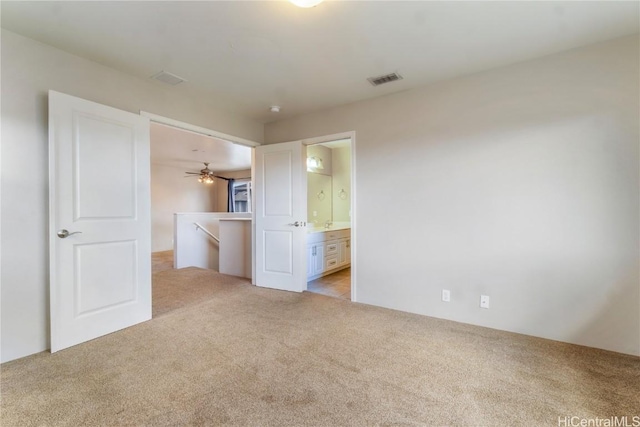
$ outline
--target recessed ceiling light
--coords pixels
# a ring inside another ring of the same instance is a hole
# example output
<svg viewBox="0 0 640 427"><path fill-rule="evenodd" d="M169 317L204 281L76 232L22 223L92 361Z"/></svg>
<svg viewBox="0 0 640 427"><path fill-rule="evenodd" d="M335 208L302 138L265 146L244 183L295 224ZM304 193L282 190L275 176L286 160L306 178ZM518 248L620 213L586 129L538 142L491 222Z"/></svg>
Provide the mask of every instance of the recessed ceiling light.
<svg viewBox="0 0 640 427"><path fill-rule="evenodd" d="M276 105L272 106L271 105L270 110L271 112L276 113L280 112L281 107L279 106L274 106Z"/></svg>
<svg viewBox="0 0 640 427"><path fill-rule="evenodd" d="M324 0L289 0L291 3L295 5L303 8L307 8L314 7L321 3Z"/></svg>

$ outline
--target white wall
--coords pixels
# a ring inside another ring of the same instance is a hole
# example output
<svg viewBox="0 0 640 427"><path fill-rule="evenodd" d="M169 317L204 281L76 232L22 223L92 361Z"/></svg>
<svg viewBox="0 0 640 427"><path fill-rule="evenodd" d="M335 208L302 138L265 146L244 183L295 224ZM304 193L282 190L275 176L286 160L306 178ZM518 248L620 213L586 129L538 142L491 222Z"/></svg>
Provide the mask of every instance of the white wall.
<svg viewBox="0 0 640 427"><path fill-rule="evenodd" d="M173 246L174 212L215 212L216 202L213 186L200 183L196 178L185 178L184 168L180 168L161 164L151 164L151 209L152 231L152 252L172 250Z"/></svg>
<svg viewBox="0 0 640 427"><path fill-rule="evenodd" d="M364 101L264 126L266 141L273 143L355 130L357 174L357 297L361 302L631 354L640 355L639 204L639 45L637 37L628 37L368 101ZM478 308L480 293L491 296L491 309ZM451 289L452 303L440 302L441 289Z"/></svg>
<svg viewBox="0 0 640 427"><path fill-rule="evenodd" d="M47 130L47 91L51 89L131 112L143 110L229 134L260 142L263 136L263 124L215 109L207 104L181 95L179 87L168 87L156 82L138 79L2 29L1 38L1 110L2 126L1 167L2 171L1 194L1 245L2 249L0 294L1 302L1 334L0 361L6 361L45 350L49 347L48 239L52 232L48 228L48 153Z"/></svg>

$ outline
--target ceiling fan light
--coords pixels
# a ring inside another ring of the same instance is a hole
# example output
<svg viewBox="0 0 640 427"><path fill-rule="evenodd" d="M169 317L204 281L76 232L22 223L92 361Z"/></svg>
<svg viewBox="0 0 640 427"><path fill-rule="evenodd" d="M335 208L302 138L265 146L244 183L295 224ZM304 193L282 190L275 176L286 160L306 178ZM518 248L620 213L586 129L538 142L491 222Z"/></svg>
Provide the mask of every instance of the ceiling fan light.
<svg viewBox="0 0 640 427"><path fill-rule="evenodd" d="M299 7L305 8L309 8L314 7L321 3L324 0L289 0L291 3Z"/></svg>

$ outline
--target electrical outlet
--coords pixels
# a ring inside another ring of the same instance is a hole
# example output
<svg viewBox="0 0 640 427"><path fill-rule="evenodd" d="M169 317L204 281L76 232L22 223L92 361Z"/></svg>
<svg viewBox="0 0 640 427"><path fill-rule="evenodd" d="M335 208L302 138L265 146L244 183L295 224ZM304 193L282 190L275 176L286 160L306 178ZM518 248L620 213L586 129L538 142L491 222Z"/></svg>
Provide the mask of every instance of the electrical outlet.
<svg viewBox="0 0 640 427"><path fill-rule="evenodd" d="M444 289L442 291L442 301L446 302L450 302L451 298L450 290Z"/></svg>
<svg viewBox="0 0 640 427"><path fill-rule="evenodd" d="M490 305L490 297L486 295L481 295L480 300L480 307L482 308L489 309Z"/></svg>

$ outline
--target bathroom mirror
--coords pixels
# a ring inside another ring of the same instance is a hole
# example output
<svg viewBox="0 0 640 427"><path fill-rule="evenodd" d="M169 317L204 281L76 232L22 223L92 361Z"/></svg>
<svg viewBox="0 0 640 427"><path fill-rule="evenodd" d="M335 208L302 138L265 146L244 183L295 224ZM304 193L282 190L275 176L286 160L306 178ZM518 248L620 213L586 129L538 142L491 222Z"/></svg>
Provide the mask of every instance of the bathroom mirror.
<svg viewBox="0 0 640 427"><path fill-rule="evenodd" d="M307 222L318 227L324 226L327 221L332 222L332 202L333 198L332 191L332 176L309 172L307 175L308 186L307 197L308 203L307 207L308 217Z"/></svg>

